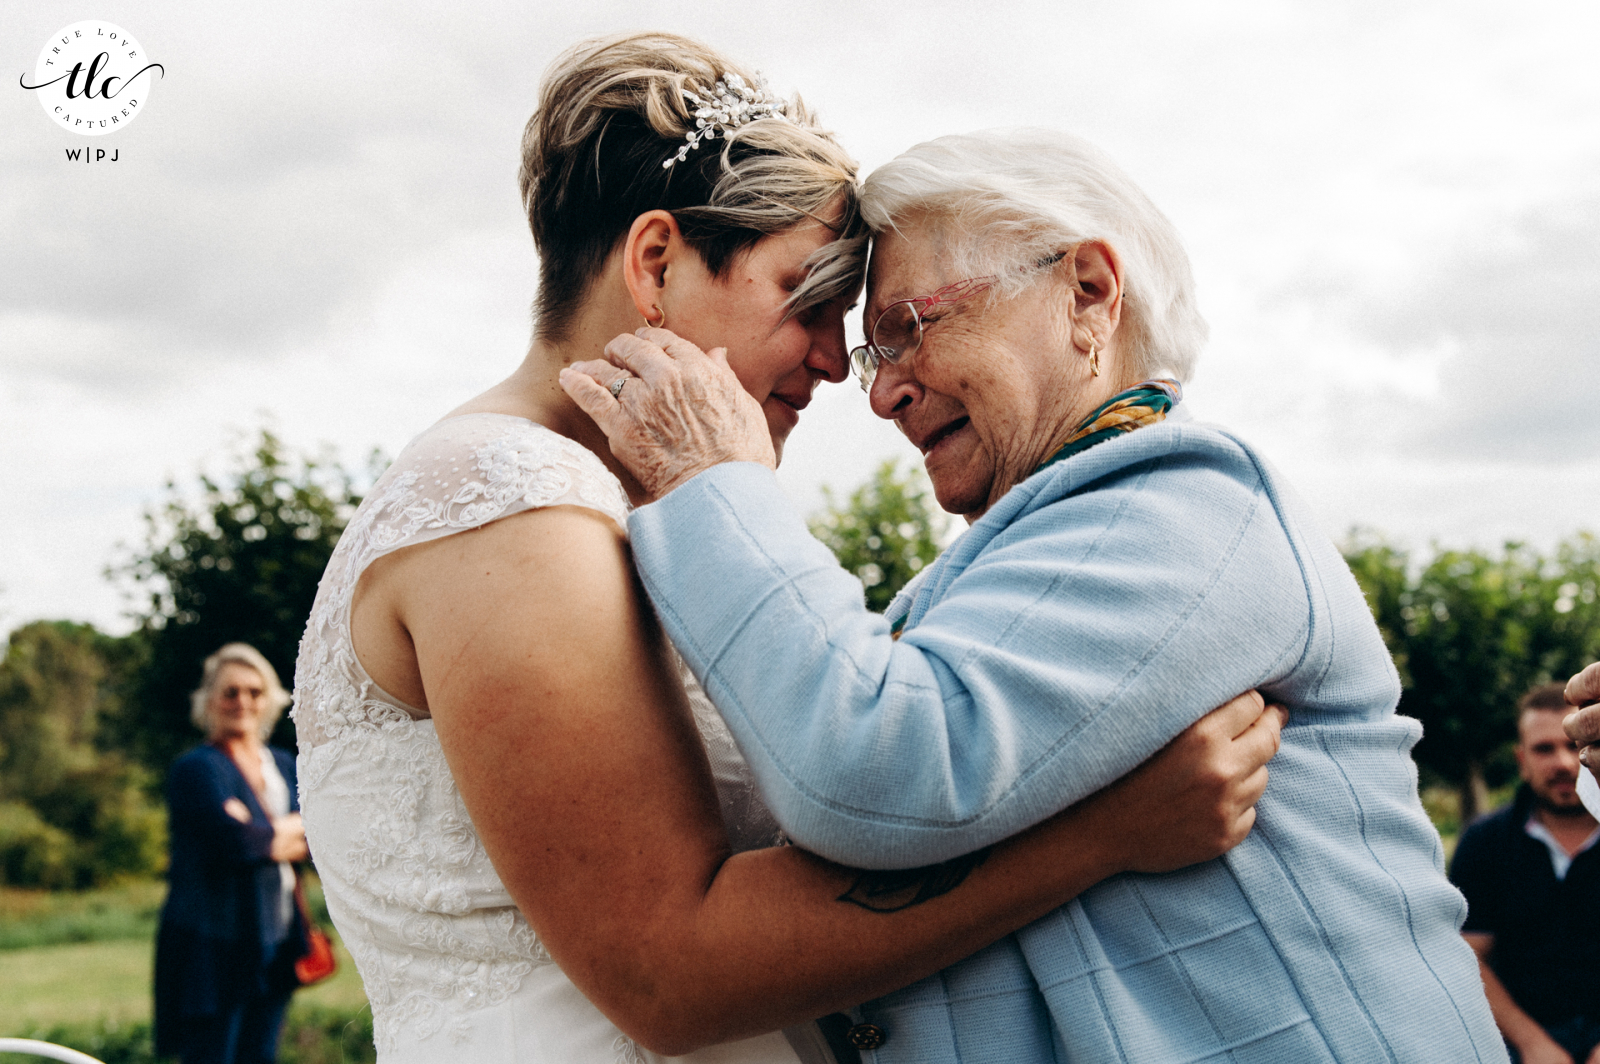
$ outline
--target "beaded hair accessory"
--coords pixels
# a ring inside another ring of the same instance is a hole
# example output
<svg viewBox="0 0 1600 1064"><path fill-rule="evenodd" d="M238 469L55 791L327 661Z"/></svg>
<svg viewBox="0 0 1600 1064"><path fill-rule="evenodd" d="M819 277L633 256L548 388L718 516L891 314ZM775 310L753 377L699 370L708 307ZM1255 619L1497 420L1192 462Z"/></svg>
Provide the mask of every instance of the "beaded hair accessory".
<svg viewBox="0 0 1600 1064"><path fill-rule="evenodd" d="M684 160L690 151L698 148L701 141L715 138L719 132L725 137L733 130L756 120L767 118L787 119L785 102L770 92L764 79L758 77L755 86L750 86L739 74L727 73L717 81L709 96L702 96L688 89L681 90L685 99L695 107L696 128L686 134L686 144L661 164L667 169Z"/></svg>

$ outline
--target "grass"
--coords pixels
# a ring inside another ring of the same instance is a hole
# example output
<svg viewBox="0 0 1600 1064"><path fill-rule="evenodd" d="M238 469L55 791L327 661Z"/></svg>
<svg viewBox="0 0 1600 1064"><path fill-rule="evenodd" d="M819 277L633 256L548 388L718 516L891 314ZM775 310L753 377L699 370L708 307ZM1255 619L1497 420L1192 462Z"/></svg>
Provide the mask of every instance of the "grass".
<svg viewBox="0 0 1600 1064"><path fill-rule="evenodd" d="M102 1019L115 1023L149 1020L152 946L149 942L117 940L91 943L76 943L10 951L0 956L0 1031L9 1032L35 1027Z"/></svg>
<svg viewBox="0 0 1600 1064"><path fill-rule="evenodd" d="M61 892L0 888L0 951L33 948L68 943L84 943L123 940L153 940L160 906L165 894L165 884L158 881L134 881L110 888L80 892Z"/></svg>
<svg viewBox="0 0 1600 1064"><path fill-rule="evenodd" d="M376 1064L370 1011L352 1013L296 1003L286 1019L277 1060L279 1064ZM161 1064L154 1055L149 1022L120 1023L102 1020L87 1024L29 1028L12 1033L16 1036L28 1037L77 1049L107 1064ZM0 1064L37 1064L38 1057L20 1054L0 1053Z"/></svg>
<svg viewBox="0 0 1600 1064"><path fill-rule="evenodd" d="M149 940L115 940L99 942L66 944L0 952L0 1032L59 1025L77 1025L102 1020L115 1023L146 1022L150 1018L153 946ZM360 1011L367 1003L362 985L347 951L336 941L339 969L331 979L295 994L296 1005L315 1006L340 1012Z"/></svg>
<svg viewBox="0 0 1600 1064"><path fill-rule="evenodd" d="M100 891L63 893L0 889L0 1037L34 1037L76 1048L110 1064L152 1064L149 1032L154 930L166 884L139 881ZM319 883L308 877L308 900L313 913L333 937L340 968L330 980L296 993L283 1036L280 1064L361 1064L374 1060L370 1011L356 967L327 920ZM0 1064L37 1064L40 1058L0 1053Z"/></svg>

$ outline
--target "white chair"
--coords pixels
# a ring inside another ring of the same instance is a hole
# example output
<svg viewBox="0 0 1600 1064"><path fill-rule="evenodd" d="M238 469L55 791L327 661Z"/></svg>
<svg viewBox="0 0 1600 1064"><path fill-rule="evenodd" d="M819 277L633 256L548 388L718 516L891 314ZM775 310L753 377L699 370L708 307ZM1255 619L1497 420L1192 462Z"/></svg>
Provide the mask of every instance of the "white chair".
<svg viewBox="0 0 1600 1064"><path fill-rule="evenodd" d="M72 1064L103 1064L99 1060L76 1050L37 1040L14 1038L0 1038L0 1053L17 1053L34 1055Z"/></svg>

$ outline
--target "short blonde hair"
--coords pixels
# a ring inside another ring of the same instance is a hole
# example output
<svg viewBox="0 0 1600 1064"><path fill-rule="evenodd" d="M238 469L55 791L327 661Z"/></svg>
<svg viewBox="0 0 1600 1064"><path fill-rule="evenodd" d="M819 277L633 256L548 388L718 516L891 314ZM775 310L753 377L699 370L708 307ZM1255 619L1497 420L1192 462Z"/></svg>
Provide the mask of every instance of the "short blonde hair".
<svg viewBox="0 0 1600 1064"><path fill-rule="evenodd" d="M260 738L264 741L268 738L284 710L292 700L281 684L275 670L263 655L250 645L241 642L226 644L204 660L201 684L191 695L190 719L197 728L209 735L211 731L210 703L221 672L226 665L235 664L252 668L261 677L265 691L266 707L262 713L260 725Z"/></svg>
<svg viewBox="0 0 1600 1064"><path fill-rule="evenodd" d="M949 224L961 276L999 276L995 296L1014 295L1040 274L1028 268L1073 245L1097 239L1115 249L1123 266L1122 342L1135 372L1143 379L1166 374L1189 381L1209 330L1198 309L1190 262L1175 227L1113 159L1085 139L1060 130L993 129L920 143L873 172L863 185L862 212L873 232L882 232L921 214Z"/></svg>
<svg viewBox="0 0 1600 1064"><path fill-rule="evenodd" d="M864 271L866 238L858 207L857 166L797 96L785 102L785 118L760 118L701 145L669 169L662 164L677 153L697 123L684 90L704 96L728 73L755 84L755 73L693 40L667 33L645 33L584 40L559 57L544 77L537 106L524 131L519 182L524 205L541 262L536 311L538 336L548 340L562 340L608 258L640 215L657 208L671 212L687 242L717 277L760 239L817 218L842 202L837 239L811 255L807 278L789 300L790 314L852 292Z"/></svg>

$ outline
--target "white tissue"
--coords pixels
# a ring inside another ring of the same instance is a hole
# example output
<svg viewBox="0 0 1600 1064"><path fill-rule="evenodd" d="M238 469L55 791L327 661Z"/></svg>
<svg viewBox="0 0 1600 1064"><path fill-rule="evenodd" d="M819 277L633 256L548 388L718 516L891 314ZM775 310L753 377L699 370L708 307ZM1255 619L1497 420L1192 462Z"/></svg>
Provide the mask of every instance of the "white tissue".
<svg viewBox="0 0 1600 1064"><path fill-rule="evenodd" d="M1579 770L1577 785L1577 792L1583 804L1591 814L1600 820L1600 785L1590 770L1585 767Z"/></svg>

